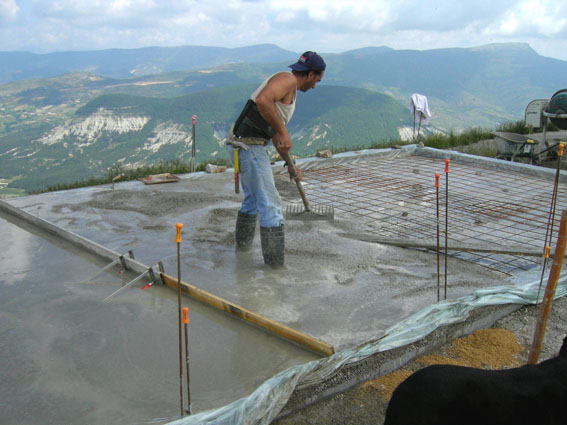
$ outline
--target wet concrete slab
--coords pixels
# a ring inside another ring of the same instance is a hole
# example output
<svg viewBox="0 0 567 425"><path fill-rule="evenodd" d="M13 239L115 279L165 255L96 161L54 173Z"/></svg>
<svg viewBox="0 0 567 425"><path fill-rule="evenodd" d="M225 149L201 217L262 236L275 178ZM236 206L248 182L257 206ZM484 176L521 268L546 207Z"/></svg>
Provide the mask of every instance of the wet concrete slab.
<svg viewBox="0 0 567 425"><path fill-rule="evenodd" d="M239 305L333 345L337 350L364 342L380 335L382 331L410 313L436 301L436 265L430 253L414 251L409 255L406 249L358 241L342 235L363 230L363 223L339 211L334 222L286 220L286 266L278 270L264 266L258 234L252 249L242 252L234 248L234 225L242 194L235 194L231 174L210 174L159 187L130 182L119 185L40 195L13 200L12 204L118 252L133 251L137 260L150 266L162 261L168 274L176 274L175 222L184 223L181 250L182 280ZM449 259L451 270L451 297L467 295L473 287L491 286L501 275L471 263ZM290 188L280 190L284 196ZM129 297L126 290L120 297Z"/></svg>
<svg viewBox="0 0 567 425"><path fill-rule="evenodd" d="M105 302L104 298L136 276L117 267L84 282L106 265L99 258L86 254L75 247L10 216L0 215L0 235L4 248L0 252L0 409L2 424L24 424L66 423L81 424L141 423L164 423L176 418L179 411L179 392L177 302L176 292L155 284L149 291L140 289L149 279L142 281L138 287ZM195 412L223 405L248 395L256 387L279 371L312 360L317 356L268 333L184 297L183 305L190 308L189 345L191 372L192 406Z"/></svg>
<svg viewBox="0 0 567 425"><path fill-rule="evenodd" d="M416 172L416 160L420 169L438 167L443 161L410 157L378 159L384 163L364 166L400 170L395 176L404 181L388 186L385 196L381 178L362 184L346 177L359 169L358 164L327 167L331 177L325 180L305 175L307 195L317 202L330 201L336 208L335 221L286 221L286 266L279 269L264 267L258 234L251 250L241 251L234 248L234 224L243 194L235 194L232 173L184 175L180 182L164 185L145 185L139 181L30 196L9 200L10 204L120 253L132 250L137 260L151 267L161 260L169 275L176 275L175 222L184 223L181 247L181 278L188 283L333 345L338 350L358 345L378 337L389 327L416 311L437 301L437 267L435 253L359 241L352 234L390 234L396 225L401 235L408 235L410 229L424 229L423 237L431 239L435 226L431 188L423 197L423 188L431 186L429 173ZM196 354L195 369L203 371L194 390L197 410L225 404L238 395L247 395L261 382L287 365L300 363L316 357L303 349L222 313L209 313L212 309L183 297L203 320L191 320L201 355ZM158 285L141 292L144 281L122 292L108 304L99 302L123 283L119 280L85 286L77 283L103 265L96 263L69 270L62 286L81 292L96 292L96 301L91 300L93 316L105 316L107 309L115 308L119 317L111 323L102 317L101 336L124 317L153 317L154 327L149 330L142 325L131 334L157 339L160 347L168 346L168 358L174 358L167 375L168 386L168 412L176 412L175 365L177 345L175 293ZM448 257L448 298L458 298L480 288L498 285L507 274L471 261ZM479 233L471 226L476 223L490 239L499 229L499 217L478 222L467 211L466 221L459 226L463 240ZM469 178L478 174L477 170L469 172L455 188L455 199L466 200L479 193ZM282 175L276 174L277 185L284 202L298 202L297 188ZM70 254L44 248L51 253L45 263ZM159 330L168 327L174 332L166 344ZM521 171L513 171L512 182L523 180ZM532 226L517 233L519 242L525 233L535 231ZM491 176L508 175L509 171L490 170ZM544 188L552 188L553 180L542 178ZM148 358L153 356L148 347L139 345ZM331 175L338 170L346 175L334 180ZM507 199L514 199L514 192L506 191ZM164 362L155 362L156 374ZM455 167L465 170L465 164L456 162ZM8 283L13 271L2 276ZM141 371L137 360L130 365ZM59 327L65 327L66 319L61 319ZM116 351L112 346L100 351Z"/></svg>

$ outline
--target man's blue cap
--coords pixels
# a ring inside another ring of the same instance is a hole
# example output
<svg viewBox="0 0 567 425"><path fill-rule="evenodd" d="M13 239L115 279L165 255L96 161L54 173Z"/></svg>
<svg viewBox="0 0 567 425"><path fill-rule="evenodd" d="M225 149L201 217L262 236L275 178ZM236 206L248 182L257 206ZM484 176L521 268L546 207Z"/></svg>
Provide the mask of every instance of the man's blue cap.
<svg viewBox="0 0 567 425"><path fill-rule="evenodd" d="M326 65L322 57L315 52L307 51L302 55L297 62L288 66L292 69L298 71L325 71Z"/></svg>

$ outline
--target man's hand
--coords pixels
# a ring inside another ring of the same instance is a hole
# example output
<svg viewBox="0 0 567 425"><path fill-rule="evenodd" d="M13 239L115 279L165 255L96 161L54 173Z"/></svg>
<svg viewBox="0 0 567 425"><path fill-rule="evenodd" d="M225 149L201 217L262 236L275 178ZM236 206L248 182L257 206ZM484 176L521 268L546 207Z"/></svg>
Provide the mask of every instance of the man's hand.
<svg viewBox="0 0 567 425"><path fill-rule="evenodd" d="M283 158L282 152L289 152L292 146L292 142L288 132L286 131L283 135L279 133L276 134L272 139L272 141L276 149L280 154Z"/></svg>
<svg viewBox="0 0 567 425"><path fill-rule="evenodd" d="M298 181L302 181L302 172L300 168L295 165L293 160L289 151L283 151L278 149L278 152L283 160L286 162L290 176L290 181L294 180Z"/></svg>
<svg viewBox="0 0 567 425"><path fill-rule="evenodd" d="M290 174L290 181L294 181L293 180L297 181L301 181L302 179L302 172L300 168L293 164L291 166L295 168L296 176L297 177L294 177L291 169L288 164L288 170Z"/></svg>

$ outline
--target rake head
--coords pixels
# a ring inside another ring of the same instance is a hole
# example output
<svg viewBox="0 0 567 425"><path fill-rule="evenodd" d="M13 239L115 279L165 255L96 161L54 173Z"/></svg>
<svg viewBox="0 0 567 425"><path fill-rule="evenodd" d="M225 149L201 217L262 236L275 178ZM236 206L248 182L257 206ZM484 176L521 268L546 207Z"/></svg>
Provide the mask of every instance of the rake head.
<svg viewBox="0 0 567 425"><path fill-rule="evenodd" d="M291 204L287 206L285 214L285 218L289 220L327 220L332 221L334 218L334 210L333 206L323 205L318 205L310 206L310 209L308 210L301 204Z"/></svg>

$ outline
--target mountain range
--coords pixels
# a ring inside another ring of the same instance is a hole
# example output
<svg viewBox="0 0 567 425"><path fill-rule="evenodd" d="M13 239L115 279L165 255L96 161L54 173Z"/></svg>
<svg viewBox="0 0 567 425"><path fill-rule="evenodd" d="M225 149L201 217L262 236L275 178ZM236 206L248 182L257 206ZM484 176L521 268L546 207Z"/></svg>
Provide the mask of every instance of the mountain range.
<svg viewBox="0 0 567 425"><path fill-rule="evenodd" d="M0 52L0 116L0 177L12 186L32 190L45 185L72 181L99 174L116 162L132 167L162 160L187 159L191 149L191 115L198 115L196 130L197 160L227 156L221 143L249 94L263 79L296 61L299 54L271 45L260 45L236 49L193 46L173 48L116 49L88 52L64 52L41 55L23 52ZM305 157L324 147L344 148L411 136L413 123L409 111L409 98L414 93L426 94L433 117L427 131L458 131L470 127L493 127L501 122L523 119L524 109L531 100L551 97L554 92L567 86L567 62L540 56L526 44L498 44L465 49L397 50L385 47L371 47L334 54L322 54L328 64L324 78L314 91L299 96L297 111L290 125L295 153Z"/></svg>

